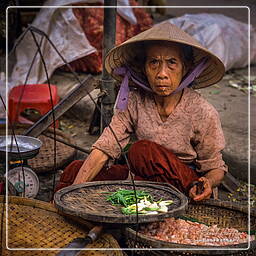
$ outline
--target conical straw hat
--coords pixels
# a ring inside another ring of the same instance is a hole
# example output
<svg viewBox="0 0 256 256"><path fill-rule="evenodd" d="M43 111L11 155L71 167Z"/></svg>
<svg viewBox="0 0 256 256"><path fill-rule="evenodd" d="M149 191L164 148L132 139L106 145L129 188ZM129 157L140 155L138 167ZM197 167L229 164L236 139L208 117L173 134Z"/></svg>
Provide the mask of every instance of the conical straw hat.
<svg viewBox="0 0 256 256"><path fill-rule="evenodd" d="M203 57L208 57L208 65L202 73L195 79L193 84L193 88L197 89L209 86L216 83L221 80L225 72L225 68L224 65L220 59L208 50L201 45L201 44L188 34L176 26L168 22L165 22L160 24L156 25L149 29L129 39L128 40L112 49L107 55L105 59L105 67L108 72L118 81L122 81L123 77L114 73L114 69L128 65L130 68L134 69L136 73L143 72L136 69L136 63L135 57L139 55L139 51L141 50L141 46L142 42L149 41L167 41L179 43L192 46L193 50L194 61L195 67ZM133 84L130 80L129 84Z"/></svg>

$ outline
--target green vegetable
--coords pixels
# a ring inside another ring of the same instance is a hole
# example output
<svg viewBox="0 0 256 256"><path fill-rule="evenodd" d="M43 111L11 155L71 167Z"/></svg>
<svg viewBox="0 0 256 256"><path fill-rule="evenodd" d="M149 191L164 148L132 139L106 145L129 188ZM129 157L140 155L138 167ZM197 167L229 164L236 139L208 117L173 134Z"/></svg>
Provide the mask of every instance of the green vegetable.
<svg viewBox="0 0 256 256"><path fill-rule="evenodd" d="M107 197L107 201L109 201L114 205L120 205L125 206L121 208L122 213L126 215L130 215L135 214L138 210L138 214L156 214L159 212L168 212L167 204L168 206L174 202L172 200L162 201L162 199L156 202L153 201L153 197L147 192L142 190L136 190L137 204L137 208L136 205L136 201L135 194L134 190L129 190L119 189L119 190L115 192L106 192L109 194Z"/></svg>
<svg viewBox="0 0 256 256"><path fill-rule="evenodd" d="M136 203L136 200L134 190L129 190L119 189L119 190L113 193L112 193L108 196L107 197L107 201L109 201L114 205L119 204L126 207L128 206ZM151 195L149 193L142 190L136 190L137 201L140 202L138 201L145 198L149 201L152 201L153 199Z"/></svg>
<svg viewBox="0 0 256 256"><path fill-rule="evenodd" d="M144 210L147 211L158 211L159 209L159 207L149 208L151 207L145 207Z"/></svg>

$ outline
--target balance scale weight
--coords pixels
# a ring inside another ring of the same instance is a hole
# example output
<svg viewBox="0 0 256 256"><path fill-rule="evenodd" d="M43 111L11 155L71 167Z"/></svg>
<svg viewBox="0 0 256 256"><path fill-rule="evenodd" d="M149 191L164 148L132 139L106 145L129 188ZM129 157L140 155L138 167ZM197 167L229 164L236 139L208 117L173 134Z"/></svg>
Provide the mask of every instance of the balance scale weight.
<svg viewBox="0 0 256 256"><path fill-rule="evenodd" d="M7 171L4 175L7 179L10 184L14 187L17 193L29 198L35 198L38 193L39 189L39 180L36 174L27 163L27 160L32 158L36 156L39 152L42 142L38 139L33 137L18 135L16 135L16 142L13 136L0 136L0 157L3 163L5 161L5 167ZM8 154L8 160L7 162L6 155L6 151Z"/></svg>

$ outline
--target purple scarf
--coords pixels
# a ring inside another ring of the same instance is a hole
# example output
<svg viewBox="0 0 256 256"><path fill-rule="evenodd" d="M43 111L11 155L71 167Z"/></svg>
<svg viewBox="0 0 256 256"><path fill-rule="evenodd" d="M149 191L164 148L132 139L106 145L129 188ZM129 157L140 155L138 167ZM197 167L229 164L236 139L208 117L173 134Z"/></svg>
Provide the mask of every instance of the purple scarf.
<svg viewBox="0 0 256 256"><path fill-rule="evenodd" d="M118 95L117 101L116 108L122 111L124 111L127 109L129 93L129 79L130 79L136 84L147 91L152 92L153 92L149 85L147 81L142 81L129 67L125 66L126 67L121 67L114 69L114 74L123 76L123 78ZM207 66L207 62L208 58L207 57L203 57L200 63L185 77L179 86L173 93L173 94L178 92L189 86L205 69Z"/></svg>

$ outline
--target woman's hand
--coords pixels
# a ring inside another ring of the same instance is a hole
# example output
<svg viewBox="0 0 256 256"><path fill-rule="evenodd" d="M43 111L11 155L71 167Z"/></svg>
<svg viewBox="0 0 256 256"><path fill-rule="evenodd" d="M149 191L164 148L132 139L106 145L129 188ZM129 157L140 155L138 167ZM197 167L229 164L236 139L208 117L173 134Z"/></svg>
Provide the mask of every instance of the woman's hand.
<svg viewBox="0 0 256 256"><path fill-rule="evenodd" d="M212 189L220 184L224 177L225 173L223 170L218 169L214 169L209 171L205 174L205 176L199 178L198 181L204 182L203 183L203 188L201 193L199 194L197 194L197 187L196 185L192 187L189 191L189 196L195 201L200 201L205 199L209 199L212 193Z"/></svg>
<svg viewBox="0 0 256 256"><path fill-rule="evenodd" d="M199 194L197 194L197 185L195 185L190 189L189 193L189 197L193 199L195 201L200 201L205 199L209 199L212 193L212 185L211 180L205 177L201 177L197 180L203 183L203 187L201 193Z"/></svg>

